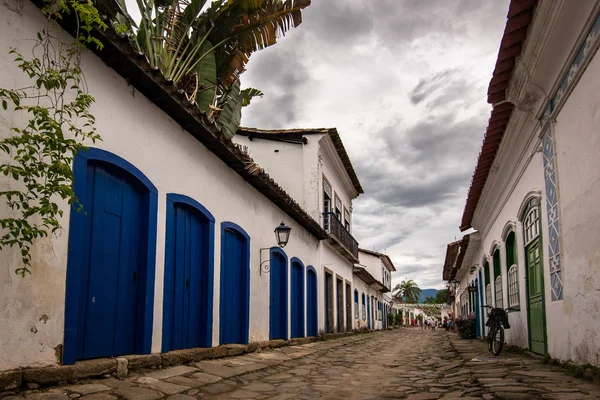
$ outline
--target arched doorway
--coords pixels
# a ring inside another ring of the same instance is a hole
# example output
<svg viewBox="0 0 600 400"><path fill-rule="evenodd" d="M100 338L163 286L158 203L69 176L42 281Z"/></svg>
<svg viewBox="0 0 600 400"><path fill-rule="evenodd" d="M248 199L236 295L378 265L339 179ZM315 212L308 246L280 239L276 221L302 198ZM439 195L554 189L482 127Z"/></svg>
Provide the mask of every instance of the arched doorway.
<svg viewBox="0 0 600 400"><path fill-rule="evenodd" d="M180 349L212 346L214 239L214 217L198 202L186 196L172 193L167 195L165 261L163 311L163 329L162 352Z"/></svg>
<svg viewBox="0 0 600 400"><path fill-rule="evenodd" d="M291 261L291 338L303 337L305 336L304 331L305 308L304 303L304 266L300 260L294 257Z"/></svg>
<svg viewBox="0 0 600 400"><path fill-rule="evenodd" d="M220 344L228 344L235 343L248 344L249 320L249 287L250 281L249 260L250 236L239 226L231 222L222 222L221 227L221 263L220 286Z"/></svg>
<svg viewBox="0 0 600 400"><path fill-rule="evenodd" d="M269 334L271 340L276 339L283 339L287 340L288 335L288 260L284 251L278 247L274 247L270 249L270 301Z"/></svg>
<svg viewBox="0 0 600 400"><path fill-rule="evenodd" d="M157 190L144 174L126 160L106 151L92 148L78 154L74 160L74 189L84 211L71 211L65 311L65 338L63 356L63 364L72 364L77 360L131 354L150 353L153 315L156 238Z"/></svg>
<svg viewBox="0 0 600 400"><path fill-rule="evenodd" d="M307 310L307 336L318 336L318 298L317 279L317 275L315 269L311 266L307 266L307 305L306 303Z"/></svg>

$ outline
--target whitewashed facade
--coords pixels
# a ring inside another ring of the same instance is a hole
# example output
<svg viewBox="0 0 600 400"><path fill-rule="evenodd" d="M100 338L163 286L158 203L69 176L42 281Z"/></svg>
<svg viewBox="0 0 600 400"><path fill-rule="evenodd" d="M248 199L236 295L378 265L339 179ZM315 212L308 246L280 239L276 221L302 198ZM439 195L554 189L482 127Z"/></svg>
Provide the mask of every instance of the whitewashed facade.
<svg viewBox="0 0 600 400"><path fill-rule="evenodd" d="M585 0L580 2L534 2L528 33L502 97L494 92L494 84L499 85L499 77L492 80L489 95L494 108L486 139L493 137L493 124L502 125L500 119L506 117L503 135L480 194L473 182L460 229L474 228L478 232L466 235L454 271L459 284L455 299L455 306L465 302L464 292L468 284L475 282L478 292L471 299L471 309L479 314L478 334L484 335L484 314L474 306L486 304L517 309L509 313L510 329L506 331L506 342L566 361L600 365L600 342L598 338L600 301L600 226L597 222L600 217L600 164L598 157L600 146L598 105L600 101L600 58L597 53L600 42L600 1ZM488 153L479 157L479 169ZM511 10L516 12L517 2L512 1ZM485 139L482 154L487 151Z"/></svg>
<svg viewBox="0 0 600 400"><path fill-rule="evenodd" d="M355 174L349 177L347 156L341 160L339 135L335 144L328 133L311 137L307 151L299 152L293 149L283 164L273 169L255 148L251 153L283 189L261 171L251 175L244 166L253 161L234 145L220 142L214 128L175 98L151 98L137 85L151 74L147 64L140 67L132 49L119 54L119 44L98 55L85 53L82 64L90 93L96 100L92 108L101 140L77 161L74 167L76 178L95 168L110 178L113 170L123 186L132 185L139 189L144 208L140 218L146 218L139 242L144 251L144 271L125 277L145 288L138 290L144 297L136 303L140 314L135 336L139 341L132 352L109 351L107 356L136 353L157 353L180 347L165 339L166 290L170 290L166 272L175 245L170 237L171 224L177 224L176 204L195 218L200 218L206 230L202 258L210 272L211 285L202 283L202 300L197 303L207 327L201 347L313 335L321 331L345 331L353 328L352 290L354 286L353 266L357 261L358 243L354 255L349 241L342 242L323 229L324 177L331 183L333 206L341 212L340 226L352 229L351 202L362 190ZM21 265L18 251L4 248L0 254L0 309L0 370L68 364L80 359L93 358L92 353L79 352L83 324L89 328L91 324L81 307L103 302L99 296L79 298L72 292L81 278L84 257L68 243L81 240L79 220L89 214L74 213L66 204L61 233L39 241L33 249L33 275L23 279L12 272ZM20 87L28 83L16 67L7 49L14 46L26 54L28 43L45 24L39 9L26 0L0 3L0 87ZM223 302L231 298L231 293L223 290L238 281L247 284L246 295L239 295L245 304L238 316L246 321L246 332L239 338L224 339L228 331L222 318ZM285 273L276 275L285 289L279 300L281 313L279 337L273 334L273 280L275 264L273 250L282 257ZM230 274L224 266L230 259L224 238L233 235L240 241L242 274ZM10 127L24 122L11 110L0 113L0 136L7 137ZM292 229L289 244L278 251L273 231L282 221ZM278 173L286 167L296 172L289 179ZM2 176L0 186L9 187L15 183ZM89 178L75 182L83 187L86 193ZM299 267L301 286L293 283ZM149 79L157 92L160 79ZM331 278L332 288L326 291L326 275ZM313 292L309 283L313 272L316 278ZM120 61L110 66L105 63L111 57ZM154 100L167 105L166 109L157 107ZM10 212L3 206L0 212L6 215ZM118 41L114 34L107 39ZM296 294L293 287L302 287Z"/></svg>

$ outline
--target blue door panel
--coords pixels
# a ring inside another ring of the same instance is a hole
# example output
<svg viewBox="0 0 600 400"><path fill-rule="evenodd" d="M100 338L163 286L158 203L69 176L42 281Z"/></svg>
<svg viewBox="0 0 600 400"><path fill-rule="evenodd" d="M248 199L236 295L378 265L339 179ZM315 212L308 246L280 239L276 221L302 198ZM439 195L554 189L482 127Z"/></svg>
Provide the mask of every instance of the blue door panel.
<svg viewBox="0 0 600 400"><path fill-rule="evenodd" d="M307 273L307 332L308 336L317 336L318 332L318 303L317 298L318 294L317 289L317 280L316 273L310 268Z"/></svg>
<svg viewBox="0 0 600 400"><path fill-rule="evenodd" d="M248 317L249 307L249 275L248 238L241 233L233 229L225 228L222 233L222 254L221 277L221 300L220 317L221 329L220 344L239 343L244 344L248 343L248 327L249 321Z"/></svg>
<svg viewBox="0 0 600 400"><path fill-rule="evenodd" d="M326 333L330 333L329 308L331 307L331 303L330 305L331 300L328 292L333 278L330 274L325 274L325 329Z"/></svg>
<svg viewBox="0 0 600 400"><path fill-rule="evenodd" d="M210 324L208 315L211 311L207 303L201 300L207 296L209 281L209 254L211 250L208 232L209 228L209 220L197 210L185 204L168 202L167 207L167 230L165 264L165 279L163 317L163 351L198 347L205 346L210 346L211 342L202 326Z"/></svg>
<svg viewBox="0 0 600 400"><path fill-rule="evenodd" d="M140 233L143 229L141 216L147 206L144 201L144 194L131 178L115 169L104 165L91 163L87 168L86 202L84 206L89 214L84 225L84 260L87 264L82 265L80 277L80 298L82 302L79 309L77 344L77 359L85 359L135 353L136 348L136 336L138 305L138 292L137 277L141 262L140 251L145 250L140 242Z"/></svg>
<svg viewBox="0 0 600 400"><path fill-rule="evenodd" d="M304 279L303 281L304 273L304 267L298 262L292 262L291 271L292 271L291 282L292 289L291 298L291 311L292 315L291 322L291 335L293 338L300 337L304 337Z"/></svg>
<svg viewBox="0 0 600 400"><path fill-rule="evenodd" d="M269 335L271 340L276 339L287 339L288 322L287 313L288 315L287 270L287 259L278 251L271 251L270 258L270 330Z"/></svg>
<svg viewBox="0 0 600 400"><path fill-rule="evenodd" d="M371 326L370 307L370 301L371 300L367 299L367 315L368 327L370 330Z"/></svg>

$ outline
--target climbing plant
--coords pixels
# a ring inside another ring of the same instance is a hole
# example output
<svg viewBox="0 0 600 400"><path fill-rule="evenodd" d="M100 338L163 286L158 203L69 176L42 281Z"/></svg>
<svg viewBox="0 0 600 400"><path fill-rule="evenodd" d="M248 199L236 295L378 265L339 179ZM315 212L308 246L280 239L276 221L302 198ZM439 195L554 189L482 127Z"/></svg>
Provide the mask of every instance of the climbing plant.
<svg viewBox="0 0 600 400"><path fill-rule="evenodd" d="M85 143L100 140L95 128L95 120L89 109L95 100L88 92L84 75L80 65L82 55L87 45L102 49L102 43L92 35L93 27L107 28L91 0L54 0L43 3L42 11L46 19L46 25L33 40L33 47L26 58L23 50L13 48L9 51L18 67L28 80L26 86L16 89L0 88L0 99L3 112L11 113L14 122L8 136L0 140L0 151L6 153L0 168L0 173L12 179L9 184L0 190L0 197L13 212L4 215L0 222L0 248L15 247L19 249L22 263L14 272L24 277L32 272L32 246L37 239L58 233L61 229L60 219L65 211L60 207L65 201L79 211L82 207L74 193L72 163L77 152L86 150ZM70 14L77 21L74 41L64 42L60 37L60 29L55 22Z"/></svg>

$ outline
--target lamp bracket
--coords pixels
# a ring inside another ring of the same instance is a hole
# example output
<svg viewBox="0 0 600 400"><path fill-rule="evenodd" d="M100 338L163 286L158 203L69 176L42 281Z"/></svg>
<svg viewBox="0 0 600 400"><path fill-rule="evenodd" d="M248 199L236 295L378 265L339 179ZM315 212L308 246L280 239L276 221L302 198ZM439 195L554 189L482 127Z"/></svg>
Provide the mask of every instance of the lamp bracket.
<svg viewBox="0 0 600 400"><path fill-rule="evenodd" d="M265 275L266 273L270 273L270 252L271 248L260 248L260 275L261 277L264 271ZM263 259L263 251L267 251L267 257L264 261Z"/></svg>

